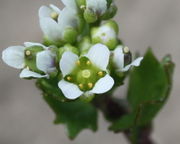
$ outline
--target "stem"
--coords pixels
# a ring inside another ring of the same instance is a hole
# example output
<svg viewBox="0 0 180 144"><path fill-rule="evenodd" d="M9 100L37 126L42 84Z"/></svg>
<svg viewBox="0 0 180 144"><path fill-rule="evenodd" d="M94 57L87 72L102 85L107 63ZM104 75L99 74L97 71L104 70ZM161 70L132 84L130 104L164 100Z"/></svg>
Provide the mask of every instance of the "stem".
<svg viewBox="0 0 180 144"><path fill-rule="evenodd" d="M108 95L103 95L105 96L98 96L94 99L93 104L96 107L102 111L106 119L111 122L115 121L119 119L123 116L129 112L129 111L128 107L124 101L120 101ZM154 144L150 137L152 131L152 127L151 125L147 125L147 126L139 128L140 127L133 128L129 130L123 131L123 132L125 136L129 142L131 144Z"/></svg>

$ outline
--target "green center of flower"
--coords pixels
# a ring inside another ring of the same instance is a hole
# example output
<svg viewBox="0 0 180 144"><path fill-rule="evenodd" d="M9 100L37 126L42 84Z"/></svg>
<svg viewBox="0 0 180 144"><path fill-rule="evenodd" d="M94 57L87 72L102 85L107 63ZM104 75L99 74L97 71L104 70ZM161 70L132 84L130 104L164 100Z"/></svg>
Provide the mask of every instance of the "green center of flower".
<svg viewBox="0 0 180 144"><path fill-rule="evenodd" d="M86 69L82 71L82 77L87 78L88 78L92 75L91 74L90 70Z"/></svg>
<svg viewBox="0 0 180 144"><path fill-rule="evenodd" d="M97 81L101 78L105 76L106 72L104 71L103 71L95 65L86 57L82 57L76 62L76 66L72 72L73 73L71 73L65 77L65 80L72 83L76 84L82 91L88 91L92 89L95 85Z"/></svg>

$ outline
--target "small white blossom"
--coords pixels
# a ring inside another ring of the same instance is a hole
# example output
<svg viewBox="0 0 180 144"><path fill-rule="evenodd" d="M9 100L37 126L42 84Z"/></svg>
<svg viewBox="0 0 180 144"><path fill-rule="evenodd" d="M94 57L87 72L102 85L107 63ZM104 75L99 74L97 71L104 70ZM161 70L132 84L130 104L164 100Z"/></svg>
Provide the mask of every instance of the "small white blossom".
<svg viewBox="0 0 180 144"><path fill-rule="evenodd" d="M75 10L69 7L66 7L62 10L53 5L48 6L50 7L46 6L42 6L39 10L39 12L40 26L44 34L47 39L53 42L57 42L62 41L64 37L64 33L67 27L68 28L73 28L73 29L77 27L79 23L79 20L77 14Z"/></svg>
<svg viewBox="0 0 180 144"><path fill-rule="evenodd" d="M54 54L51 53L48 47L45 46L39 43L37 43L25 42L24 45L26 46L13 46L9 47L2 52L2 58L5 63L10 66L17 69L22 69L21 73L20 74L20 78L27 78L32 77L37 78L48 77L48 73L53 71L55 69L54 64ZM33 46L37 46L42 47L43 51L37 53L36 58L36 64L38 69L45 73L46 74L40 74L36 72L31 71L26 65L25 58L26 60L26 55L30 55L31 53L28 49L26 52L26 49Z"/></svg>
<svg viewBox="0 0 180 144"><path fill-rule="evenodd" d="M65 96L69 99L75 99L83 95L101 94L106 92L110 90L113 86L114 85L114 81L112 77L108 74L107 67L109 63L110 52L106 46L101 44L97 44L93 46L92 46L87 54L83 56L79 57L75 54L71 52L66 52L62 55L62 59L60 61L60 68L63 75L63 80L60 81L58 85L59 87L62 91Z"/></svg>
<svg viewBox="0 0 180 144"><path fill-rule="evenodd" d="M119 71L123 72L127 71L133 66L139 66L141 62L143 59L143 57L140 57L136 59L131 63L127 65L125 65L125 63L124 59L125 55L123 51L123 48L125 48L121 45L120 45L112 52L113 54L113 62L115 65L117 69L117 71ZM129 49L126 47L127 52L129 52Z"/></svg>

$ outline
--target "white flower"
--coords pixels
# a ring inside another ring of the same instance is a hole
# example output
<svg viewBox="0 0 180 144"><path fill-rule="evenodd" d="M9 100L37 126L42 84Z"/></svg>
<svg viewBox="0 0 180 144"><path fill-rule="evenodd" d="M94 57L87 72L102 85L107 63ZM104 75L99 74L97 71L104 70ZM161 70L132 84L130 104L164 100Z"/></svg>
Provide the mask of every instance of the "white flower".
<svg viewBox="0 0 180 144"><path fill-rule="evenodd" d="M106 12L107 8L107 0L85 0L86 2L86 9L90 10L94 13L98 14L100 16L104 14ZM65 6L66 6L77 11L78 11L76 0L61 0ZM83 6L82 4L81 6Z"/></svg>
<svg viewBox="0 0 180 144"><path fill-rule="evenodd" d="M128 48L129 47L124 47L120 45L121 46L119 46L112 52L113 54L113 62L115 65L117 69L117 71L119 71L123 72L127 71L133 66L139 66L140 64L143 59L143 57L140 57L136 59L131 63L127 65L125 65L125 59L124 61L125 57L125 53L129 53L130 52ZM124 48L124 52L123 50Z"/></svg>
<svg viewBox="0 0 180 144"><path fill-rule="evenodd" d="M53 42L57 42L62 41L64 37L64 33L67 27L68 28L73 28L73 29L77 27L79 23L77 15L75 10L70 8L71 7L66 7L62 10L61 10L55 6L51 4L49 7L45 6L42 6L39 10L39 12L40 26L44 34L47 39Z"/></svg>
<svg viewBox="0 0 180 144"><path fill-rule="evenodd" d="M5 63L10 66L17 69L22 69L21 73L20 74L20 78L27 78L32 77L37 78L48 77L48 73L53 71L55 68L53 63L54 61L54 55L50 52L49 48L41 44L37 43L25 42L24 45L26 46L13 46L9 47L2 52L2 58ZM40 74L36 72L31 71L27 65L26 67L26 56L31 55L31 51L27 50L29 48L34 46L38 46L43 49L41 50L43 51L38 52L36 56L36 65L38 69L45 73L46 74Z"/></svg>
<svg viewBox="0 0 180 144"><path fill-rule="evenodd" d="M114 82L113 78L109 75L107 71L107 67L109 63L110 52L106 46L101 44L97 44L93 46L92 46L87 54L87 55L79 57L75 54L71 52L65 52L62 57L60 61L60 68L63 75L63 80L60 81L58 85L59 87L62 91L65 96L69 99L75 99L83 95L101 94L106 92L110 90L113 86Z"/></svg>

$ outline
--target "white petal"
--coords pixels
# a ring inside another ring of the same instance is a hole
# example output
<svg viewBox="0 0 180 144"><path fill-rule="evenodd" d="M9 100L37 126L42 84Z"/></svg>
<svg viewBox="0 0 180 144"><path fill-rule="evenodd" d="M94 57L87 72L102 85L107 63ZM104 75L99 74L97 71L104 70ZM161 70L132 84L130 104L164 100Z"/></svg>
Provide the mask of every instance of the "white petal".
<svg viewBox="0 0 180 144"><path fill-rule="evenodd" d="M70 74L75 67L76 65L76 61L78 60L78 56L71 52L65 52L62 56L61 60L60 61L60 68L63 75L63 76L67 76L65 75Z"/></svg>
<svg viewBox="0 0 180 144"><path fill-rule="evenodd" d="M57 24L57 22L50 18L41 18L40 20L40 24L41 28L44 33L44 35L48 37L49 40L56 41L60 40L62 37L62 31L61 27Z"/></svg>
<svg viewBox="0 0 180 144"><path fill-rule="evenodd" d="M89 51L87 55L86 55L91 61L93 63L98 67L102 69L102 70L106 70L107 67L109 62L110 52L109 50L105 45L101 44L97 44L93 46L92 46Z"/></svg>
<svg viewBox="0 0 180 144"><path fill-rule="evenodd" d="M20 74L20 78L31 78L31 77L35 78L39 78L48 77L48 75L42 75L35 72L33 72L27 69L23 69L21 73Z"/></svg>
<svg viewBox="0 0 180 144"><path fill-rule="evenodd" d="M23 68L25 64L24 63L24 51L25 47L21 46L14 46L10 47L6 48L8 49L3 50L2 54L2 58L5 63L10 66L14 68L21 69Z"/></svg>
<svg viewBox="0 0 180 144"><path fill-rule="evenodd" d="M65 97L69 99L73 99L72 100L77 98L81 96L83 93L78 87L77 85L67 82L63 80L61 80L58 84L59 87L62 91Z"/></svg>
<svg viewBox="0 0 180 144"><path fill-rule="evenodd" d="M74 0L62 0L63 4L68 7L76 10L77 8L76 1Z"/></svg>
<svg viewBox="0 0 180 144"><path fill-rule="evenodd" d="M52 9L46 6L41 6L39 10L39 18L50 17L50 16L53 11Z"/></svg>
<svg viewBox="0 0 180 144"><path fill-rule="evenodd" d="M123 46L119 46L114 50L113 55L113 62L118 69L123 69L124 67L124 59Z"/></svg>
<svg viewBox="0 0 180 144"><path fill-rule="evenodd" d="M24 43L25 47L40 46L44 48L44 49L48 49L49 48L43 45L43 44L31 42L26 42Z"/></svg>
<svg viewBox="0 0 180 144"><path fill-rule="evenodd" d="M55 58L53 53L49 50L47 50L37 53L36 62L37 68L45 73L53 72L52 71L54 68L55 70L55 61L54 57Z"/></svg>
<svg viewBox="0 0 180 144"><path fill-rule="evenodd" d="M61 28L62 29L64 30L65 28L72 27L74 28L77 27L78 23L78 19L76 15L76 12L74 10L67 7L65 7L62 11L60 16L58 18L58 23Z"/></svg>
<svg viewBox="0 0 180 144"><path fill-rule="evenodd" d="M123 67L122 71L128 71L131 67L132 66L139 66L141 62L143 59L143 57L140 57L138 58L132 62L132 63L128 65L124 68Z"/></svg>
<svg viewBox="0 0 180 144"><path fill-rule="evenodd" d="M90 92L91 93L100 94L104 93L108 91L113 87L114 83L114 82L113 78L109 75L107 74L106 76L97 81L94 87Z"/></svg>
<svg viewBox="0 0 180 144"><path fill-rule="evenodd" d="M59 14L61 13L61 10L56 6L52 4L50 4L50 6L52 9L54 11Z"/></svg>
<svg viewBox="0 0 180 144"><path fill-rule="evenodd" d="M100 15L104 14L107 9L107 0L86 0L87 4L87 8L90 9L91 9L95 12L100 14Z"/></svg>

